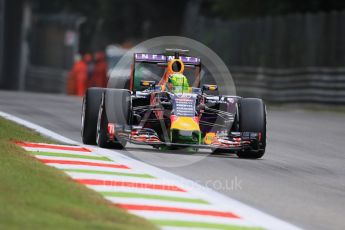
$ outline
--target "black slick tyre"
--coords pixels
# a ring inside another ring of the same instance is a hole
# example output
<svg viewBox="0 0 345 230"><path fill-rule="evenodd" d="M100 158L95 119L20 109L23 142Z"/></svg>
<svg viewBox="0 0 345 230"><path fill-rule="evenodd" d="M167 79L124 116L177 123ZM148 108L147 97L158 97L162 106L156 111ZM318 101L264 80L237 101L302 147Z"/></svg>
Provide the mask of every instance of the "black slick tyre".
<svg viewBox="0 0 345 230"><path fill-rule="evenodd" d="M130 124L131 112L130 110L131 106L131 96L129 90L115 89L106 89L104 93L103 99L99 108L97 128L97 143L99 147L106 148L123 149L126 144L125 140L118 139L116 132L114 137L110 138L108 131L108 123L116 124L118 126L126 126Z"/></svg>
<svg viewBox="0 0 345 230"><path fill-rule="evenodd" d="M97 123L96 142L99 147L104 148L109 148L110 146L107 129L108 123L105 110L103 105L101 104L99 107L98 118Z"/></svg>
<svg viewBox="0 0 345 230"><path fill-rule="evenodd" d="M82 142L85 144L96 144L96 131L98 115L98 112L104 90L103 88L98 88L94 87L96 88L90 88L87 90L83 99L82 111L81 118L81 130Z"/></svg>
<svg viewBox="0 0 345 230"><path fill-rule="evenodd" d="M260 158L264 155L265 151L266 143L266 110L265 105L261 99L253 98L241 98L239 106L239 126L240 132L254 132L261 133L261 139L257 146L257 149L244 150L237 152L237 156L240 158L252 159L256 159Z"/></svg>

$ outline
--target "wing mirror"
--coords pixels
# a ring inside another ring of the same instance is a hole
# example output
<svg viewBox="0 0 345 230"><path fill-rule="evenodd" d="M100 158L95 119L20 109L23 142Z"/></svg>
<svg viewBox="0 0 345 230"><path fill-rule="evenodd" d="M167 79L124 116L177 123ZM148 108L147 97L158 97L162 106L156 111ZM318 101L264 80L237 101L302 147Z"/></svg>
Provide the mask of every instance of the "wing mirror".
<svg viewBox="0 0 345 230"><path fill-rule="evenodd" d="M202 86L202 91L214 91L218 90L218 86L217 85L205 84Z"/></svg>
<svg viewBox="0 0 345 230"><path fill-rule="evenodd" d="M153 88L155 87L156 83L155 81L141 80L140 82L140 86L147 88Z"/></svg>

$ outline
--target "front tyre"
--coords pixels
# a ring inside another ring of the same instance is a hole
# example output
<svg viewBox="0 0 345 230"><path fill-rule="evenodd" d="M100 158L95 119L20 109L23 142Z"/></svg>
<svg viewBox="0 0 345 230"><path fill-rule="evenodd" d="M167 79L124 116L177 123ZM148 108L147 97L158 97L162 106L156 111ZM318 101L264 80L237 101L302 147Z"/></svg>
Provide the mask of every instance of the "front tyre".
<svg viewBox="0 0 345 230"><path fill-rule="evenodd" d="M103 88L98 88L94 87L88 89L85 94L83 101L81 119L81 130L82 142L85 144L95 144L96 142L96 132L98 113L99 108L104 90Z"/></svg>
<svg viewBox="0 0 345 230"><path fill-rule="evenodd" d="M108 123L103 105L101 104L99 107L99 109L97 123L96 142L98 146L102 148L106 148L110 147L110 146L108 138L108 133L107 129Z"/></svg>
<svg viewBox="0 0 345 230"><path fill-rule="evenodd" d="M108 121L104 107L105 106L101 104L99 108L97 125L96 142L98 146L102 148L106 148L123 149L126 143L124 142L119 143L121 142L114 143L113 141L109 140L108 131ZM118 141L116 139L116 137L114 141Z"/></svg>
<svg viewBox="0 0 345 230"><path fill-rule="evenodd" d="M108 131L108 124L115 125L124 128L130 124L131 116L131 96L130 91L126 90L118 89L106 89L104 92L100 107L99 106L97 129L97 143L100 147L107 148L123 149L126 144L126 141L120 138L115 131L114 137L110 137Z"/></svg>
<svg viewBox="0 0 345 230"><path fill-rule="evenodd" d="M252 132L261 133L261 139L258 144L256 149L250 149L238 152L237 155L240 158L252 159L256 159L260 158L264 155L266 146L266 109L265 105L261 99L253 98L241 98L239 106L239 126L240 132Z"/></svg>

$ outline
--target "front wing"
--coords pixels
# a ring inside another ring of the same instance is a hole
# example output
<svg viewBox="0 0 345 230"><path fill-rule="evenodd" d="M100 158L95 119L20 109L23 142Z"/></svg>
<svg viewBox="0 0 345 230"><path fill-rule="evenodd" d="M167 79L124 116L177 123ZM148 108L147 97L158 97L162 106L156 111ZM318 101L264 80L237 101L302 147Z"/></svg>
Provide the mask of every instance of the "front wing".
<svg viewBox="0 0 345 230"><path fill-rule="evenodd" d="M179 143L165 142L161 141L157 135L153 133L147 132L141 133L137 131L119 131L117 134L118 138L119 138L133 144L142 145L150 145L156 147L167 146L185 148L215 149L221 149L234 151L249 150L259 150L260 148L261 138L262 134L254 132L232 132L229 136L225 137L219 136L215 136L212 141L208 144L205 143L201 144L191 144Z"/></svg>

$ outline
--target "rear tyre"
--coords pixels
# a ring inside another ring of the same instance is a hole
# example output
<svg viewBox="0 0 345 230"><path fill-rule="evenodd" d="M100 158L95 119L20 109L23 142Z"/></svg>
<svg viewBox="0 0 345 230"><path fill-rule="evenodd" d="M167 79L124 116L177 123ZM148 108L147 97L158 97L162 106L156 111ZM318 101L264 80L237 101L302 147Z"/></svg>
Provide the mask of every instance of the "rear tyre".
<svg viewBox="0 0 345 230"><path fill-rule="evenodd" d="M257 144L257 149L251 150L246 150L238 152L237 155L239 158L256 159L260 158L264 155L265 151L266 143L266 109L265 105L261 99L253 98L244 98L240 100L239 109L239 124L240 132L256 132L261 133L261 141Z"/></svg>
<svg viewBox="0 0 345 230"><path fill-rule="evenodd" d="M96 88L88 88L83 99L82 111L81 118L81 132L82 140L84 144L96 144L96 135L97 121L99 108L104 90L104 88L98 88L94 87Z"/></svg>

